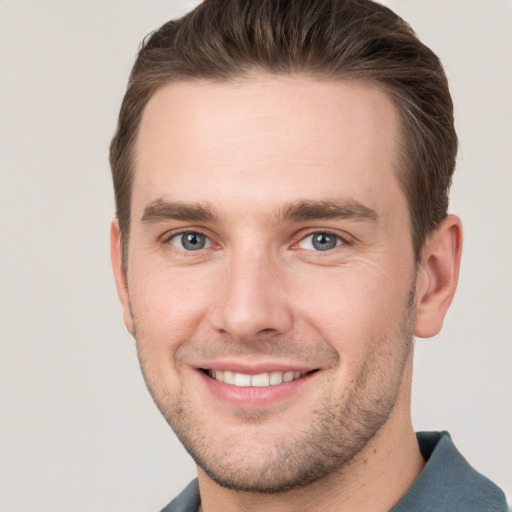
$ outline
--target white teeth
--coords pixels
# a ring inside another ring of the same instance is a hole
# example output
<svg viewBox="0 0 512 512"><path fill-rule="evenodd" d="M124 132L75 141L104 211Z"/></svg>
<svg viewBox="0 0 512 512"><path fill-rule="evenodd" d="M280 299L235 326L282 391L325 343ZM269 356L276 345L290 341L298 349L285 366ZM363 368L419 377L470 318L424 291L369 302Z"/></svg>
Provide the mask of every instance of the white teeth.
<svg viewBox="0 0 512 512"><path fill-rule="evenodd" d="M290 371L283 373L283 381L285 382L289 382L293 380L294 380L294 372Z"/></svg>
<svg viewBox="0 0 512 512"><path fill-rule="evenodd" d="M251 385L254 387L265 387L270 385L269 377L269 373L264 373L257 375L253 375L251 378Z"/></svg>
<svg viewBox="0 0 512 512"><path fill-rule="evenodd" d="M219 373L223 373L223 382L227 383L228 384L234 385L234 373L230 371L227 370L223 372L218 370L217 370L216 374Z"/></svg>
<svg viewBox="0 0 512 512"><path fill-rule="evenodd" d="M281 384L283 381L283 372L275 371L270 373L269 379L269 383L270 385L274 385Z"/></svg>
<svg viewBox="0 0 512 512"><path fill-rule="evenodd" d="M251 376L246 374L236 373L234 375L234 385L238 387L250 387L251 385Z"/></svg>
<svg viewBox="0 0 512 512"><path fill-rule="evenodd" d="M290 382L298 379L303 376L306 372L295 371L288 371L284 372L280 371L275 371L268 373L263 373L255 375L244 374L226 370L209 370L207 374L215 380L239 387L266 387L270 385L277 385L286 382Z"/></svg>

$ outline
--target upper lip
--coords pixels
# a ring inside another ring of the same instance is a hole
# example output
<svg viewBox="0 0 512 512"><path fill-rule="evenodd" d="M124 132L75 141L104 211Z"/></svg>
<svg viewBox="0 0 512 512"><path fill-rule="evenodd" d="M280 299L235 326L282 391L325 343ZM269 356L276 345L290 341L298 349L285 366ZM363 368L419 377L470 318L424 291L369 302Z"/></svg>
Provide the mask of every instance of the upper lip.
<svg viewBox="0 0 512 512"><path fill-rule="evenodd" d="M309 365L299 364L301 363L278 362L279 361L254 363L231 361L222 361L205 361L198 365L197 368L203 370L218 370L225 371L227 370L242 374L255 375L279 371L283 372L292 371L299 371L303 373L307 373L319 369Z"/></svg>

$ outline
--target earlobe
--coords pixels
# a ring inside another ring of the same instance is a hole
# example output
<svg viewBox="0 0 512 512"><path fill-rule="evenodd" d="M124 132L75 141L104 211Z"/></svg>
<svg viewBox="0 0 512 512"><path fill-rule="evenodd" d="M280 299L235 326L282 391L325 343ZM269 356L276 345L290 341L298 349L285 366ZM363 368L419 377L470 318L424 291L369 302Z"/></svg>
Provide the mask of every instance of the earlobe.
<svg viewBox="0 0 512 512"><path fill-rule="evenodd" d="M127 278L125 269L123 266L121 240L119 222L117 218L111 222L110 239L111 259L114 276L119 299L123 310L123 318L128 331L133 335L134 334L133 325L133 321L130 309L130 305L127 282Z"/></svg>
<svg viewBox="0 0 512 512"><path fill-rule="evenodd" d="M415 335L419 337L427 338L435 335L441 330L444 318L454 296L458 281L462 248L462 225L460 219L454 215L448 215L441 223L439 227L427 241L423 250L417 282L416 293L416 312Z"/></svg>

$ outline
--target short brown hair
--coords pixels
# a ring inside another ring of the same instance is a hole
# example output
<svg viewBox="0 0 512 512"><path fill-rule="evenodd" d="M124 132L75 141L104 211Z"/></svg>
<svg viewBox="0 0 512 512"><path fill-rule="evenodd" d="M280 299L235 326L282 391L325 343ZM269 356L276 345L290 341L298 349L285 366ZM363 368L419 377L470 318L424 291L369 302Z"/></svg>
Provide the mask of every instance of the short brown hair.
<svg viewBox="0 0 512 512"><path fill-rule="evenodd" d="M340 80L366 80L377 84L387 92L398 109L402 123L402 153L398 176L409 206L413 247L417 261L426 238L447 214L449 190L457 152L457 139L453 122L453 106L443 68L437 56L418 39L409 25L389 9L370 0L205 0L196 9L179 19L170 21L144 39L131 74L119 117L118 126L110 147L110 159L116 199L116 212L120 225L124 264L130 225L130 207L137 133L145 105L158 88L169 82L200 79L227 80L247 75L251 71L262 71L275 74L301 73L313 77Z"/></svg>

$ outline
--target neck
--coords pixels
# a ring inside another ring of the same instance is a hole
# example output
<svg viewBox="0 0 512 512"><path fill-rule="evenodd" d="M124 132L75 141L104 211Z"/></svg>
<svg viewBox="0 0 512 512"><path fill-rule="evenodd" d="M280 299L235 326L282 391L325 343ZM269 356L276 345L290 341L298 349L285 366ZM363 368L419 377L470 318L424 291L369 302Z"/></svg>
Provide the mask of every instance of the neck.
<svg viewBox="0 0 512 512"><path fill-rule="evenodd" d="M314 510L321 512L354 512L362 510L373 512L388 512L406 493L418 476L424 466L410 418L410 385L412 368L408 368L405 373L401 387L402 391L387 422L377 434L351 462L338 472L305 487L280 493L269 494L235 491L223 488L214 482L198 467L198 476L202 507L200 512L250 512L264 510L271 512L304 512Z"/></svg>

